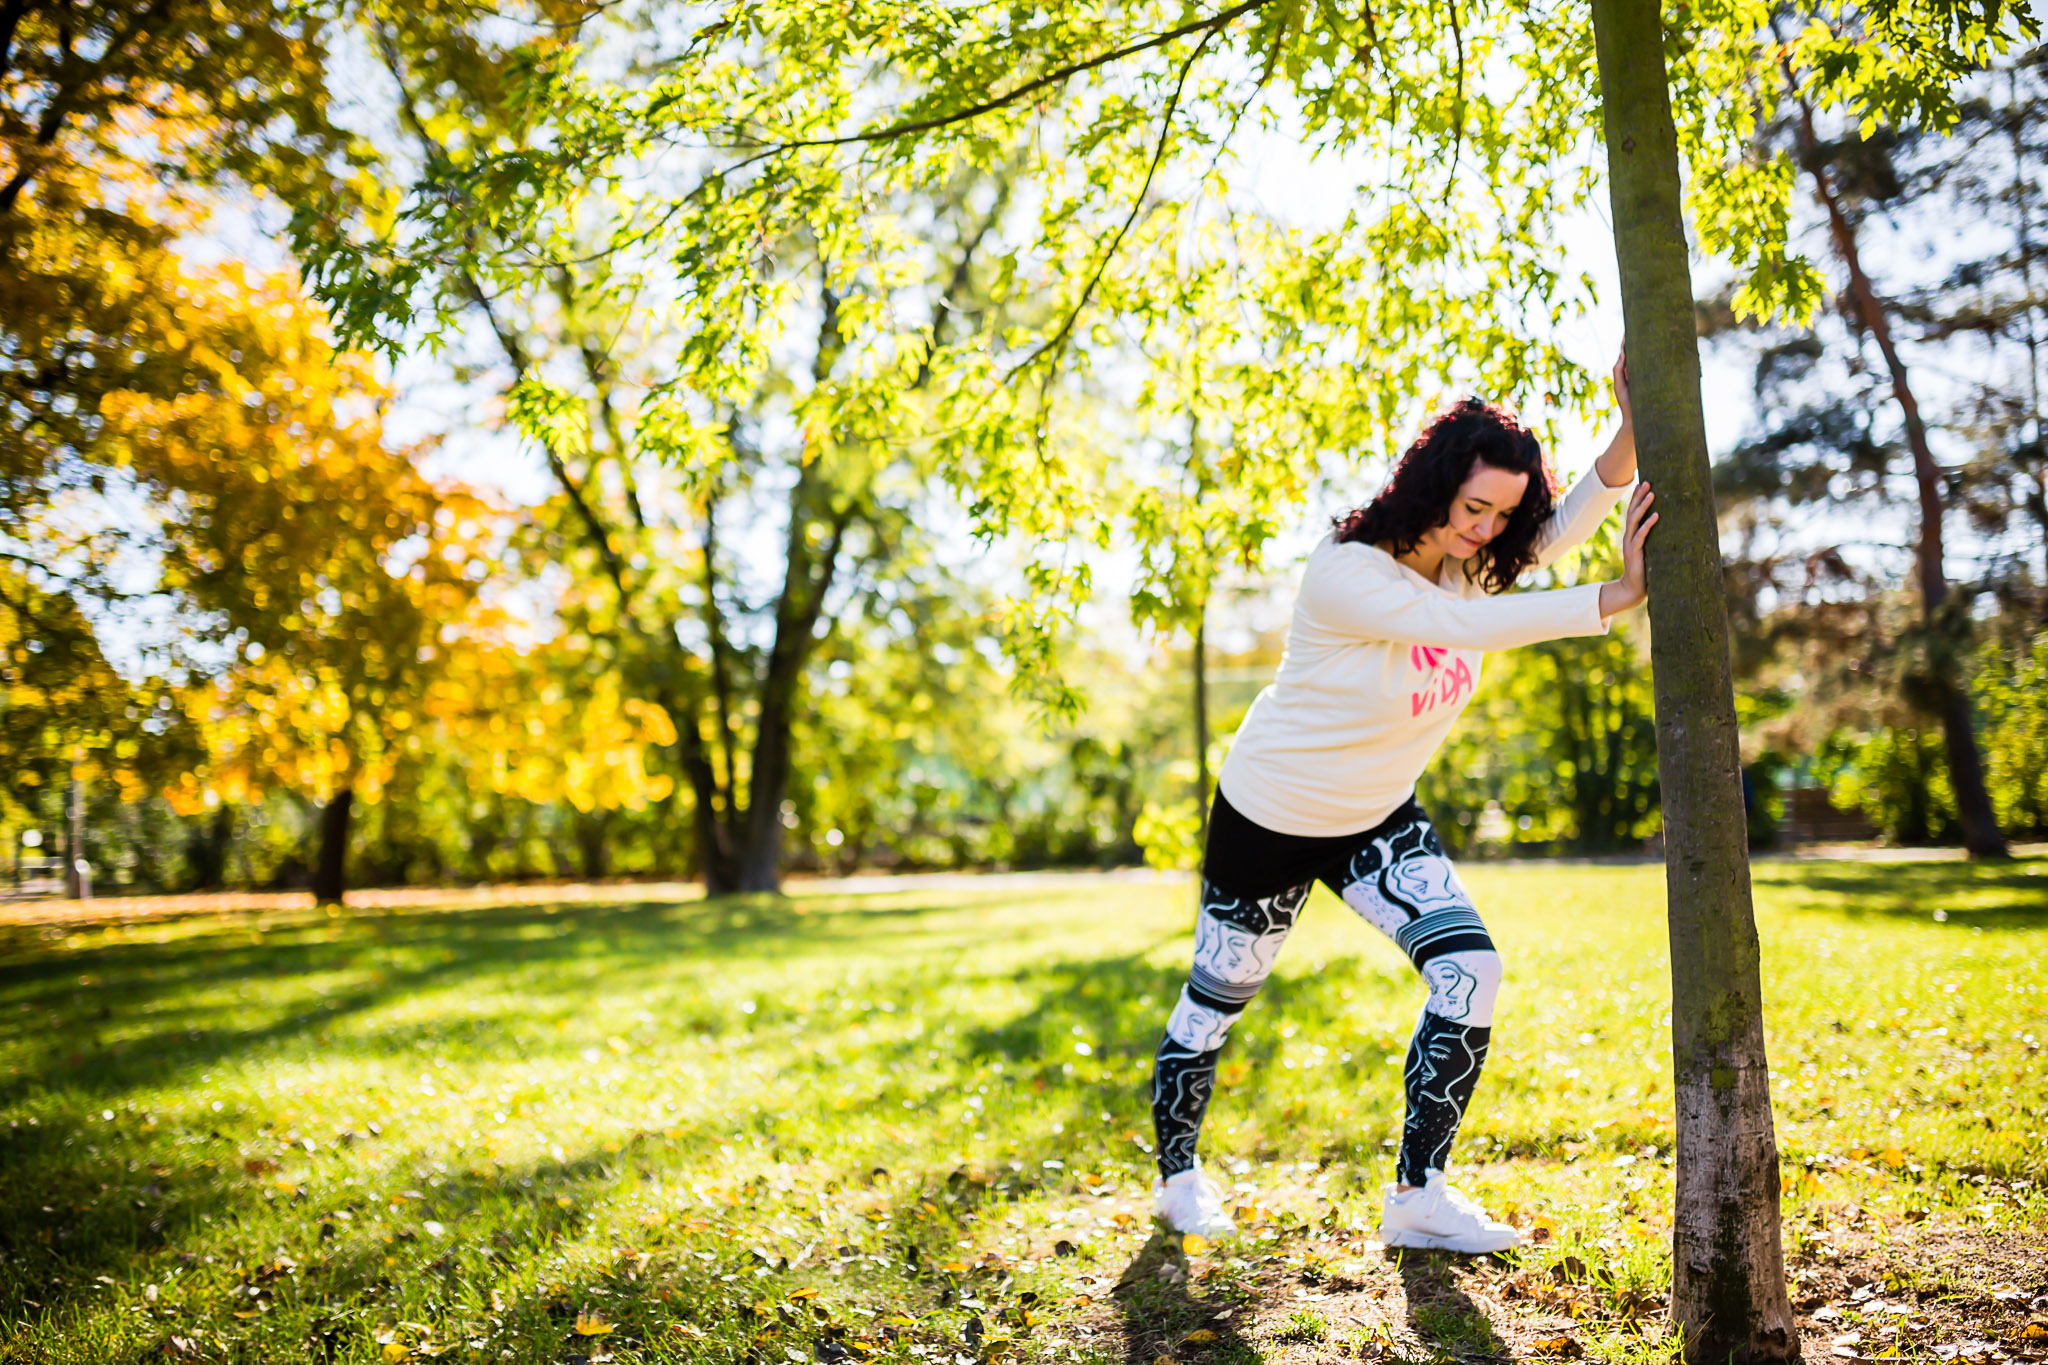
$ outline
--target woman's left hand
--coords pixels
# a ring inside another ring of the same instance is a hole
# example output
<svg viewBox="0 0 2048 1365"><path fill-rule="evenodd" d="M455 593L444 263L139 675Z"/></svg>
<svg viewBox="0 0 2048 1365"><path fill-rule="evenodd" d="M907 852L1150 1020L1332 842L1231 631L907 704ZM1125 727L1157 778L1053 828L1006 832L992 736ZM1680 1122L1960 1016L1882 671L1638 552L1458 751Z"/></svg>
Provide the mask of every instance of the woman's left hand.
<svg viewBox="0 0 2048 1365"><path fill-rule="evenodd" d="M1599 597L1600 611L1604 618L1641 604L1647 598L1647 588L1644 549L1648 533L1659 517L1649 509L1655 498L1645 481L1635 488L1626 516L1622 538L1623 570L1621 578L1601 585Z"/></svg>

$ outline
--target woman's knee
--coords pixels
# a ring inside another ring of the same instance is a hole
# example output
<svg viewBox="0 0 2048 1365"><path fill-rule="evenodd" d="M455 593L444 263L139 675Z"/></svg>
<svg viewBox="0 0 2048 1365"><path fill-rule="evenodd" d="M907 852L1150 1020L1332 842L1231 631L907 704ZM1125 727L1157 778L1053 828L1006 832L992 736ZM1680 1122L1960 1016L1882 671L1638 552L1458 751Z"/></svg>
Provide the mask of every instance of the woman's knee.
<svg viewBox="0 0 2048 1365"><path fill-rule="evenodd" d="M1497 995L1503 978L1502 962L1496 949L1474 947L1437 955L1422 964L1420 971L1429 986L1430 994L1424 1008L1439 1017L1471 1027L1490 1027Z"/></svg>
<svg viewBox="0 0 2048 1365"><path fill-rule="evenodd" d="M1165 1030L1166 1038L1181 1048L1198 1053L1212 1053L1222 1048L1232 1026L1241 1015L1243 1009L1233 1010L1218 1007L1221 1002L1196 1000L1191 989L1184 988L1170 1016Z"/></svg>

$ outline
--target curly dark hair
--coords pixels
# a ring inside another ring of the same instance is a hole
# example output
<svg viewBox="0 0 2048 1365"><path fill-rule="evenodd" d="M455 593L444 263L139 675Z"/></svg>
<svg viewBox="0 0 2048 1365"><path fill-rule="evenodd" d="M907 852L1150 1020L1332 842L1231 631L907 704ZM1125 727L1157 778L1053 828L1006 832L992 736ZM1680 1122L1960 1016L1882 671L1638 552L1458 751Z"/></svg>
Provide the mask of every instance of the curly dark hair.
<svg viewBox="0 0 2048 1365"><path fill-rule="evenodd" d="M1505 593L1535 560L1537 534L1552 512L1558 490L1537 438L1503 407L1468 397L1437 415L1403 454L1386 483L1370 502L1334 519L1335 540L1383 545L1397 556L1412 550L1429 531L1447 523L1452 500L1479 460L1503 470L1529 474L1528 489L1499 534L1475 554L1476 578L1489 593Z"/></svg>

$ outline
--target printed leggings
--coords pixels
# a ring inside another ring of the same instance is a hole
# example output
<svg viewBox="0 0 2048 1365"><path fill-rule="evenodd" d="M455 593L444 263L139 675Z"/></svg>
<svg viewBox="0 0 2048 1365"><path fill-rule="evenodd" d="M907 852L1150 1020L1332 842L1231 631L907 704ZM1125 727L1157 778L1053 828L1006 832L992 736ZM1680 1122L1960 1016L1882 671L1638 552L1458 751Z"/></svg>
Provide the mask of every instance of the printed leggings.
<svg viewBox="0 0 2048 1365"><path fill-rule="evenodd" d="M1412 803L1367 836L1358 850L1319 876L1359 916L1394 940L1421 973L1430 988L1408 1049L1404 1071L1406 1113L1397 1163L1398 1180L1407 1185L1425 1185L1428 1170L1444 1171L1455 1135L1484 1063L1502 967L1493 943L1426 816ZM1193 1167L1199 1130L1213 1091L1217 1062L1230 1029L1260 990L1307 898L1312 880L1260 899L1227 893L1204 879L1192 971L1166 1026L1155 1063L1152 1096L1159 1168L1166 1177Z"/></svg>

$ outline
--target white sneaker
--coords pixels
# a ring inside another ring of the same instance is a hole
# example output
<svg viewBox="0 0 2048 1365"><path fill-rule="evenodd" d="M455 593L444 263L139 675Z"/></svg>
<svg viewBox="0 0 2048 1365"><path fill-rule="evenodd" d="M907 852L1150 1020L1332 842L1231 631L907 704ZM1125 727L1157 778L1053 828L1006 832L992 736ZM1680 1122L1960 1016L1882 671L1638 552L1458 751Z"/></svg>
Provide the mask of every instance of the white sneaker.
<svg viewBox="0 0 2048 1365"><path fill-rule="evenodd" d="M1442 1172L1431 1168L1426 1174L1427 1185L1402 1193L1392 1184L1386 1185L1379 1239L1387 1247L1423 1248L1475 1254L1504 1251L1519 1246L1520 1234L1512 1227L1489 1217L1479 1205L1446 1180Z"/></svg>
<svg viewBox="0 0 2048 1365"><path fill-rule="evenodd" d="M1197 1165L1162 1181L1154 1179L1154 1214L1176 1232L1197 1235L1214 1240L1232 1235L1236 1230L1232 1218L1223 1206L1221 1189Z"/></svg>

